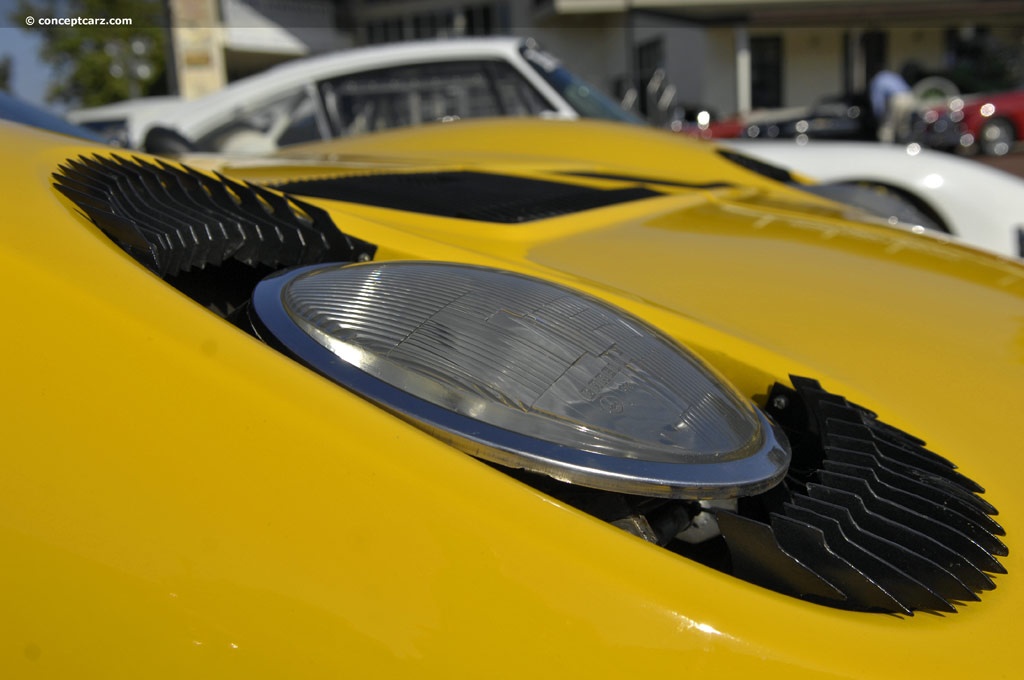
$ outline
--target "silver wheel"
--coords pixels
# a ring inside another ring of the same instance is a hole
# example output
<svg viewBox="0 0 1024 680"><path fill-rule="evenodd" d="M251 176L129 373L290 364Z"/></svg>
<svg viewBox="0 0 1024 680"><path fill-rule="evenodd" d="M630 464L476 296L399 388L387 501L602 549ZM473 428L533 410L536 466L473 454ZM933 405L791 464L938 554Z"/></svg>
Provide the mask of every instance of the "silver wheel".
<svg viewBox="0 0 1024 680"><path fill-rule="evenodd" d="M999 156L1006 155L1012 149L1015 139L1015 132L1010 122L1004 119L994 119L985 123L980 130L979 141L982 152L987 155Z"/></svg>

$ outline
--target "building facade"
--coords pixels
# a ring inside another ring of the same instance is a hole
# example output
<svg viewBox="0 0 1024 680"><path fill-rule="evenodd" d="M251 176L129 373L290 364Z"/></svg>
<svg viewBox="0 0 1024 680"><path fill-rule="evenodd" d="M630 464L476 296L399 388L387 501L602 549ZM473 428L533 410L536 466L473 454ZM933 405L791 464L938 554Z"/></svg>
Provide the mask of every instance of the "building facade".
<svg viewBox="0 0 1024 680"><path fill-rule="evenodd" d="M917 79L932 75L931 84L947 82L966 92L997 88L1024 78L1019 59L1024 47L1024 0L455 0L307 0L283 3L272 0L170 0L172 24L184 29L175 38L180 88L189 97L184 84L204 78L202 90L218 86L209 73L219 71L222 83L282 60L362 44L469 35L520 35L533 37L574 71L659 122L681 107L705 107L725 116L764 108L805 107L825 97L863 92L871 75L881 68L912 68ZM212 13L219 19L187 27L180 18Z"/></svg>
<svg viewBox="0 0 1024 680"><path fill-rule="evenodd" d="M705 106L726 115L762 108L805 107L826 96L863 92L871 75L881 68L912 68L917 78L942 75L961 89L975 90L1004 86L1014 73L990 73L989 63L1014 63L1005 54L1020 54L1024 44L1024 2L1017 0L946 1L918 0L501 0L452 2L448 0L350 0L353 39L357 43L477 33L529 34L566 61L569 67L653 117L666 116L673 106Z"/></svg>

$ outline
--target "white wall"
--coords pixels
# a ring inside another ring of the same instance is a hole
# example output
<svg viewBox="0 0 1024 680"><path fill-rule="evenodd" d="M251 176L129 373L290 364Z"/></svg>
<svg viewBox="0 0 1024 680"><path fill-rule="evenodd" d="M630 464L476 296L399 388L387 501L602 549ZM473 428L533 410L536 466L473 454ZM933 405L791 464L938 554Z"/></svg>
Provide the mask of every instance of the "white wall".
<svg viewBox="0 0 1024 680"><path fill-rule="evenodd" d="M677 88L677 100L684 104L702 103L707 72L704 66L708 49L708 40L704 29L664 18L640 16L636 19L634 27L634 43L638 46L654 40L661 39L665 50L665 68L667 79Z"/></svg>
<svg viewBox="0 0 1024 680"><path fill-rule="evenodd" d="M833 28L829 29L785 29L777 33L783 39L783 105L789 107L809 106L825 96L841 94L843 86L844 46L842 29Z"/></svg>
<svg viewBox="0 0 1024 680"><path fill-rule="evenodd" d="M619 22L609 21L598 21L589 17L586 22L560 21L557 26L534 27L526 31L517 28L515 33L536 38L544 49L560 59L568 69L612 95L613 84L625 71L626 38Z"/></svg>
<svg viewBox="0 0 1024 680"><path fill-rule="evenodd" d="M735 29L731 27L720 27L706 30L707 38L704 65L704 75L701 102L717 112L721 116L729 116L737 111L737 89L735 49Z"/></svg>
<svg viewBox="0 0 1024 680"><path fill-rule="evenodd" d="M898 71L909 61L915 62L928 70L941 70L945 69L944 34L943 29L894 28L889 30L888 46L889 58L888 67Z"/></svg>

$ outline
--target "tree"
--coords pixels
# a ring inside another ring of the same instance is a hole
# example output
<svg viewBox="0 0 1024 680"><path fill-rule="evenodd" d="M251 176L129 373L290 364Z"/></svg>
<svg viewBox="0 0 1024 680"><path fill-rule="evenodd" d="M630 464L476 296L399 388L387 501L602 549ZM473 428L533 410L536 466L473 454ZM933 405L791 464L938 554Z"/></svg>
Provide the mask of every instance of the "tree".
<svg viewBox="0 0 1024 680"><path fill-rule="evenodd" d="M53 78L45 95L49 102L78 106L95 106L115 101L162 92L165 84L166 19L162 3L143 0L21 0L11 19L17 25L42 35L41 59L53 68ZM55 17L82 20L76 25L49 25L41 20ZM110 25L110 20L130 19L130 25ZM26 26L25 17L33 17L34 24ZM107 24L101 24L96 20L107 20Z"/></svg>

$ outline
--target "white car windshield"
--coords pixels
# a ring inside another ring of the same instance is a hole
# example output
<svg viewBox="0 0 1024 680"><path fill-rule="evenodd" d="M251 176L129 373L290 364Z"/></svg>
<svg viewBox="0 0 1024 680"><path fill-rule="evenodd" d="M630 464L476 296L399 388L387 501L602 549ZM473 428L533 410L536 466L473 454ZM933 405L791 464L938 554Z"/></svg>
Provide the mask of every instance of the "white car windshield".
<svg viewBox="0 0 1024 680"><path fill-rule="evenodd" d="M645 124L642 119L624 109L615 101L598 88L592 85L562 66L558 59L529 43L524 45L519 49L523 57L559 94L582 118L594 118L638 124Z"/></svg>

